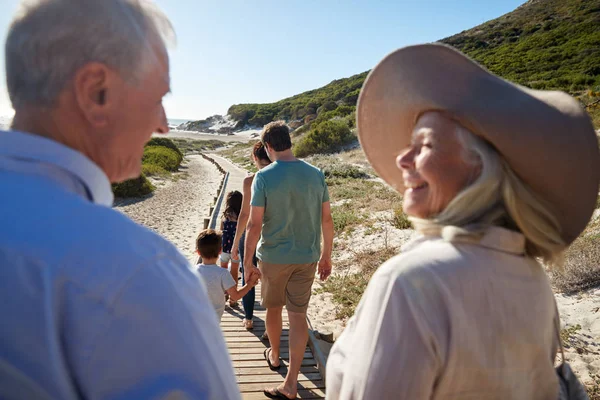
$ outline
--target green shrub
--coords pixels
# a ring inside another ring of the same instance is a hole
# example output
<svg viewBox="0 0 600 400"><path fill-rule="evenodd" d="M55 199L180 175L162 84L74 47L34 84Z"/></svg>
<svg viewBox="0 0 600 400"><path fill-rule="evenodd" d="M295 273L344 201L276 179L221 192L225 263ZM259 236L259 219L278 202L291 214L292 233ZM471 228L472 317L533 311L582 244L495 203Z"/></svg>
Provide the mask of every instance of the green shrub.
<svg viewBox="0 0 600 400"><path fill-rule="evenodd" d="M113 184L112 187L115 197L127 198L130 197L139 197L144 196L152 192L155 188L150 181L149 182L143 173L140 177L122 182L123 183Z"/></svg>
<svg viewBox="0 0 600 400"><path fill-rule="evenodd" d="M158 146L151 146L145 148L143 158L142 160L143 164L153 164L158 166L168 171L177 171L177 170L183 159L182 155L171 149L166 147Z"/></svg>
<svg viewBox="0 0 600 400"><path fill-rule="evenodd" d="M391 221L393 226L398 229L410 229L413 227L411 222L408 217L404 212L401 203L399 206L394 208L393 213L392 221Z"/></svg>
<svg viewBox="0 0 600 400"><path fill-rule="evenodd" d="M356 213L351 209L347 209L342 206L338 207L333 207L332 212L332 216L334 224L334 231L336 235L342 232L347 228L351 227L359 223L360 220Z"/></svg>
<svg viewBox="0 0 600 400"><path fill-rule="evenodd" d="M331 153L340 151L342 147L354 141L356 138L351 132L349 127L343 121L335 120L323 122L315 127L307 134L297 142L294 148L294 152L297 157L305 157L312 154L325 153Z"/></svg>
<svg viewBox="0 0 600 400"><path fill-rule="evenodd" d="M142 173L146 176L157 176L164 177L169 176L170 172L166 170L160 166L155 164L142 164Z"/></svg>
<svg viewBox="0 0 600 400"><path fill-rule="evenodd" d="M178 153L183 158L183 154L176 144L170 139L161 137L154 137L150 139L150 141L146 143L146 147L155 146L159 146L166 147L173 150Z"/></svg>
<svg viewBox="0 0 600 400"><path fill-rule="evenodd" d="M370 176L356 166L348 163L328 160L326 159L322 161L316 158L313 165L317 167L322 170L326 178L345 178L356 179L367 178ZM308 161L312 162L313 160Z"/></svg>

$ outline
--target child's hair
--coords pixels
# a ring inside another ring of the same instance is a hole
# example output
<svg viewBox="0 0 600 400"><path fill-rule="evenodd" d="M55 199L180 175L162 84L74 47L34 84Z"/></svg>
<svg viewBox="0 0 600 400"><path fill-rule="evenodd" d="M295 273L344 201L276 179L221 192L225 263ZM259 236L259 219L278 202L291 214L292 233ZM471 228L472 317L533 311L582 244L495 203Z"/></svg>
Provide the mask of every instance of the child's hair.
<svg viewBox="0 0 600 400"><path fill-rule="evenodd" d="M252 153L257 160L265 164L269 164L272 162L271 161L268 156L265 148L263 143L259 140L253 147Z"/></svg>
<svg viewBox="0 0 600 400"><path fill-rule="evenodd" d="M221 250L222 244L222 234L212 229L206 229L201 231L197 238L196 243L196 249L202 258L213 259L218 257Z"/></svg>
<svg viewBox="0 0 600 400"><path fill-rule="evenodd" d="M243 196L242 193L236 190L237 191L232 191L227 194L225 208L222 215L224 219L229 217L233 217L237 218L239 216L241 209Z"/></svg>

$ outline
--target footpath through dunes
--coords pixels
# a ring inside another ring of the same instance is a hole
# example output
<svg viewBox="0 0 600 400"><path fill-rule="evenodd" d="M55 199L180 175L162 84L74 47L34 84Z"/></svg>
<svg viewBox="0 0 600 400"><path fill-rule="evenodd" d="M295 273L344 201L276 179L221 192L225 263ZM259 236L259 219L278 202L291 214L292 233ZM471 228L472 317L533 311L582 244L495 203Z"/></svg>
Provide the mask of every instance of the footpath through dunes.
<svg viewBox="0 0 600 400"><path fill-rule="evenodd" d="M190 262L195 263L198 258L195 251L195 240L198 234L203 228L203 222L207 215L221 179L222 175L213 164L199 155L191 155L185 157L178 173L174 175L173 180L167 179L153 182L157 188L155 192L142 198L132 199L116 199L114 208L122 212L135 221L155 231L173 243L187 257Z"/></svg>
<svg viewBox="0 0 600 400"><path fill-rule="evenodd" d="M243 399L262 399L267 398L262 391L266 388L278 386L283 381L287 371L289 359L288 344L288 322L287 311L283 311L283 330L281 338L281 348L282 368L278 371L270 371L264 357L264 351L269 345L268 340L260 340L265 330L266 310L260 306L260 283L256 288L256 299L254 317L254 327L253 331L248 331L241 325L244 315L242 306L231 308L227 305L221 321L221 326L232 360L236 377ZM307 344L298 381L298 398L305 399L323 399L325 395L325 383L310 348ZM234 165L229 161L214 154L207 154L212 158L229 174L226 184L223 189L225 196L227 192L234 190L242 191L243 178L247 176L247 172ZM221 210L214 210L220 215L225 202L221 202Z"/></svg>

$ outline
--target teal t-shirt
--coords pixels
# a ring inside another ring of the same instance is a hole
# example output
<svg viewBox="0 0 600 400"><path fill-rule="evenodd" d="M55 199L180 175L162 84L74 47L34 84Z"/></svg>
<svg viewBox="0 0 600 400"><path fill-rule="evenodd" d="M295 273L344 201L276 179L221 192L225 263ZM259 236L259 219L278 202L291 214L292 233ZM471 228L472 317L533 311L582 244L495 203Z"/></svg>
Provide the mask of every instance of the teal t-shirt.
<svg viewBox="0 0 600 400"><path fill-rule="evenodd" d="M300 264L316 262L320 259L322 208L322 204L329 201L329 194L323 173L317 168L301 160L294 161L277 161L259 171L253 179L251 205L265 208L263 220L262 233L257 249L257 257L264 262L280 264Z"/></svg>

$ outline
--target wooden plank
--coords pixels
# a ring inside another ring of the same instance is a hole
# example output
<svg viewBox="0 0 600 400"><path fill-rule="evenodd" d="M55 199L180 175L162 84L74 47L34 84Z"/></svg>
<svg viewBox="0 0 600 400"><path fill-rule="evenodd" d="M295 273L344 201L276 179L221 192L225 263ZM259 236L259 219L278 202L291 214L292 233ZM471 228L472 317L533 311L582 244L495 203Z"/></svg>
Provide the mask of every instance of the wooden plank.
<svg viewBox="0 0 600 400"><path fill-rule="evenodd" d="M261 364L256 361L258 360L252 360L250 361L234 361L233 364L234 368L255 367ZM313 359L304 359L301 365L302 366L316 366L316 361ZM286 360L282 360L282 365L288 365L288 362ZM262 361L265 362L263 357Z"/></svg>
<svg viewBox="0 0 600 400"><path fill-rule="evenodd" d="M262 392L265 388L273 386L272 384L266 383L246 383L238 385L242 393L257 392ZM324 381L319 379L319 380L306 381L298 382L298 390L302 390L311 389L309 390L318 389L325 389L325 385Z"/></svg>
<svg viewBox="0 0 600 400"><path fill-rule="evenodd" d="M246 330L244 327L240 326L241 327L232 327L222 328L224 338L225 337L252 337L259 338L265 331L264 327L260 329L256 328L250 331ZM281 337L285 337L289 336L289 330L285 329L281 333Z"/></svg>
<svg viewBox="0 0 600 400"><path fill-rule="evenodd" d="M228 343L228 347L230 352L239 353L243 353L246 348L248 353L258 352L263 353L265 348L270 348L270 343L266 342L244 343L246 342L236 343ZM289 343L281 341L280 346L280 352L288 352L289 348ZM306 351L310 352L310 349L307 345Z"/></svg>
<svg viewBox="0 0 600 400"><path fill-rule="evenodd" d="M230 356L233 361L248 361L253 360L265 362L263 352L258 353L237 353L231 354L230 351ZM313 359L312 353L308 352L304 352L304 358L305 360L309 359ZM280 353L280 358L285 360L289 360L289 353Z"/></svg>
<svg viewBox="0 0 600 400"><path fill-rule="evenodd" d="M325 392L321 389L304 389L302 390L298 390L297 397L299 399L325 399ZM253 392L243 393L242 399L246 400L252 400L259 399L264 400L266 397L262 390L259 392Z"/></svg>
<svg viewBox="0 0 600 400"><path fill-rule="evenodd" d="M246 376L241 376L237 377L239 384L248 383L258 383L265 382L263 383L272 382L283 382L284 377L275 373L270 375ZM298 376L298 380L299 382L303 381L318 380L322 379L320 373L312 373L304 374L300 373Z"/></svg>
<svg viewBox="0 0 600 400"><path fill-rule="evenodd" d="M278 374L284 377L287 372L288 368L285 364L277 371L271 371L268 367L265 360L264 366L257 366L240 368L236 368L235 371L236 376L251 375L256 375L254 376L263 375L267 375ZM300 368L300 372L306 374L310 374L319 373L319 370L314 366L305 366Z"/></svg>
<svg viewBox="0 0 600 400"><path fill-rule="evenodd" d="M269 340L267 339L263 340L256 336L252 335L253 336L242 336L232 337L230 336L225 338L226 343L243 343L241 342L249 343L268 342ZM285 335L287 336L281 336L280 339L281 342L285 342L289 341L289 336Z"/></svg>

